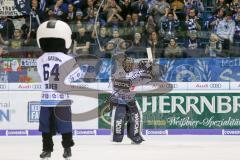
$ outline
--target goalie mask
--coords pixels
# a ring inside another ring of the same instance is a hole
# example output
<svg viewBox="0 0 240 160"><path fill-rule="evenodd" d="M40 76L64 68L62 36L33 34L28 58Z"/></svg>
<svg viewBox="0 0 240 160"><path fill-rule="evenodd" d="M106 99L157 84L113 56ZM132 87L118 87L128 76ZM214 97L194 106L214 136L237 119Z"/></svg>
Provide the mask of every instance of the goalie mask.
<svg viewBox="0 0 240 160"><path fill-rule="evenodd" d="M124 72L128 72L127 73L132 71L134 66L134 62L133 58L129 57L125 57L125 58L122 63L123 69L126 71Z"/></svg>

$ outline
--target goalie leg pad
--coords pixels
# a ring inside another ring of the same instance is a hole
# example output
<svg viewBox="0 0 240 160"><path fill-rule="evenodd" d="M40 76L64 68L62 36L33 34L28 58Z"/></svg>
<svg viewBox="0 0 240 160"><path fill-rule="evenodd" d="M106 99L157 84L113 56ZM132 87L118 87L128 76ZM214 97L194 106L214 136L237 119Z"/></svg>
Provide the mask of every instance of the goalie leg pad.
<svg viewBox="0 0 240 160"><path fill-rule="evenodd" d="M128 138L130 138L134 143L139 144L143 142L141 141L144 141L141 131L142 130L141 125L141 121L142 121L141 117L140 113L141 114L136 105L134 106L132 106L128 107L128 115L127 130L127 134Z"/></svg>
<svg viewBox="0 0 240 160"><path fill-rule="evenodd" d="M112 112L112 131L113 141L116 142L122 142L122 141L124 134L124 126L126 119L126 106L122 105L119 105L115 107L114 108Z"/></svg>

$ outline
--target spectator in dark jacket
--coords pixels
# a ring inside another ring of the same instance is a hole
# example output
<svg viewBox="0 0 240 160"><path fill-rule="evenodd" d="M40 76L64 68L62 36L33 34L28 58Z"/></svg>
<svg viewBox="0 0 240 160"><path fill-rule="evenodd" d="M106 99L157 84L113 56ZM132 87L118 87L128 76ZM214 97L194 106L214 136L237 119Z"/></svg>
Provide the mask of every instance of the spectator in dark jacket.
<svg viewBox="0 0 240 160"><path fill-rule="evenodd" d="M164 39L167 40L171 39L171 38L175 37L176 33L177 30L179 25L179 21L177 16L175 12L175 10L172 11L174 12L166 12L166 13L163 20L162 24L163 30L165 34L164 35Z"/></svg>
<svg viewBox="0 0 240 160"><path fill-rule="evenodd" d="M197 32L195 31L190 31L188 34L189 38L187 40L186 38L185 45L185 52L188 58L189 57L202 57L204 54L204 52L202 48L200 47L202 47L200 41L197 36Z"/></svg>
<svg viewBox="0 0 240 160"><path fill-rule="evenodd" d="M11 36L13 36L15 28L13 23L11 19L11 18L4 16L6 17L0 17L0 32L2 36L3 39L7 39L14 38Z"/></svg>
<svg viewBox="0 0 240 160"><path fill-rule="evenodd" d="M163 43L161 39L159 39L157 32L152 32L149 36L149 37L147 41L147 47L150 48L151 48L153 56L154 59L158 58L163 57Z"/></svg>
<svg viewBox="0 0 240 160"><path fill-rule="evenodd" d="M147 16L148 6L147 2L144 0L139 0L132 3L132 11L133 13L137 13L139 16L140 21L145 21Z"/></svg>

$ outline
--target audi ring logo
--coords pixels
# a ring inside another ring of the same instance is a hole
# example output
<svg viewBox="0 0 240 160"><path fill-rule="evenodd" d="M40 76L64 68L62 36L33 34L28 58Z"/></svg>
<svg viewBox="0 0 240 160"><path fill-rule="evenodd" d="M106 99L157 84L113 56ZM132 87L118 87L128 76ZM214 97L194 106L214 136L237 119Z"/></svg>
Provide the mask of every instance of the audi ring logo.
<svg viewBox="0 0 240 160"><path fill-rule="evenodd" d="M6 89L6 85L0 85L0 89Z"/></svg>
<svg viewBox="0 0 240 160"><path fill-rule="evenodd" d="M33 84L32 89L41 89L41 85L34 85Z"/></svg>
<svg viewBox="0 0 240 160"><path fill-rule="evenodd" d="M218 83L212 83L214 84L210 84L210 88L221 88L222 86L222 84Z"/></svg>

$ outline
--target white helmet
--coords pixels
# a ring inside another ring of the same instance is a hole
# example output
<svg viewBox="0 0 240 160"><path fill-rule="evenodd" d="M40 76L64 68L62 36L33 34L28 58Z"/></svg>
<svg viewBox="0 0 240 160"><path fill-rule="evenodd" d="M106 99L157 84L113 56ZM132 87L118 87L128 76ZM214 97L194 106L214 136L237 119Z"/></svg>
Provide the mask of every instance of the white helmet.
<svg viewBox="0 0 240 160"><path fill-rule="evenodd" d="M40 41L41 38L59 38L64 40L65 42L65 48L68 49L70 48L72 42L72 38L71 40L72 33L71 29L68 24L62 21L58 20L50 20L43 23L38 27L37 34L37 41L39 48L41 48Z"/></svg>

